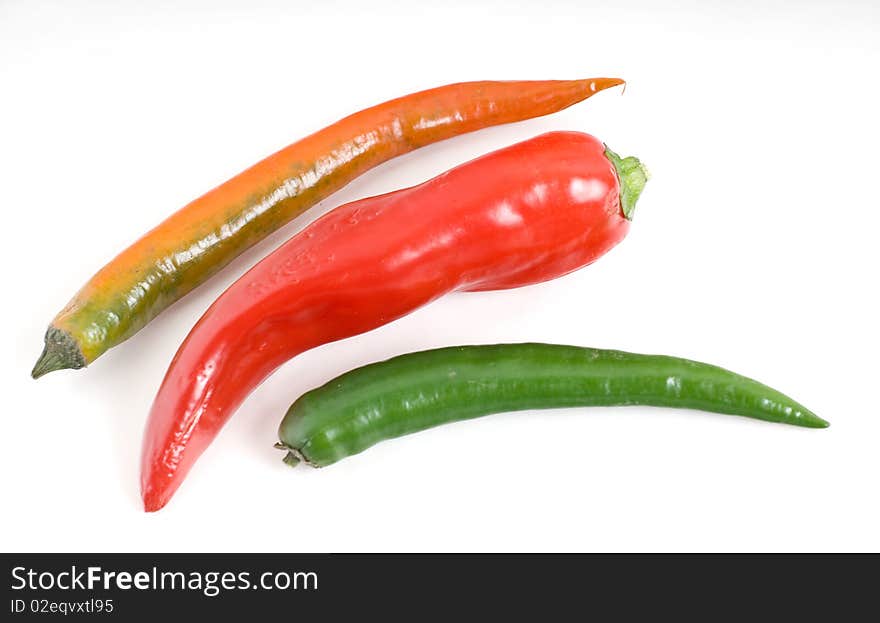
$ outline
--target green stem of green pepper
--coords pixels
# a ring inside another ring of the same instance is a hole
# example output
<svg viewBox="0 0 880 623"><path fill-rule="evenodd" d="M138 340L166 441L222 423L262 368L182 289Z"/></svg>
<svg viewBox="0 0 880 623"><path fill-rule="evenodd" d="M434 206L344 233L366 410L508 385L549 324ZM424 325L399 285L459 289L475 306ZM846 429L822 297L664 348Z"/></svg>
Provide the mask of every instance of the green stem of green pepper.
<svg viewBox="0 0 880 623"><path fill-rule="evenodd" d="M825 428L828 423L785 395L762 384L715 366L680 358L550 344L507 344L451 347L408 354L353 370L306 394L293 403L280 425L278 447L289 451L285 462L293 466L302 461L319 468L360 452L381 441L452 422L494 413L532 409L584 406L643 405L692 409L742 416L812 428Z"/></svg>

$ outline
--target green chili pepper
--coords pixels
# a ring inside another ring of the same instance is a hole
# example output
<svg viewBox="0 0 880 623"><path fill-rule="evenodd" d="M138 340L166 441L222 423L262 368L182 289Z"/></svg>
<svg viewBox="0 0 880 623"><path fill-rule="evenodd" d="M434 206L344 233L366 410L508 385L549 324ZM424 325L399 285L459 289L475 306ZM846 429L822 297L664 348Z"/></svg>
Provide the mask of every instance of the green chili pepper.
<svg viewBox="0 0 880 623"><path fill-rule="evenodd" d="M533 343L452 347L407 354L352 370L309 392L294 402L281 423L279 448L289 451L284 461L293 466L301 461L320 468L362 451L379 442L443 424L495 413L531 409L585 406L642 405L693 409L736 415L813 428L827 428L828 423L788 397L760 383L718 367L681 358L570 346Z"/></svg>

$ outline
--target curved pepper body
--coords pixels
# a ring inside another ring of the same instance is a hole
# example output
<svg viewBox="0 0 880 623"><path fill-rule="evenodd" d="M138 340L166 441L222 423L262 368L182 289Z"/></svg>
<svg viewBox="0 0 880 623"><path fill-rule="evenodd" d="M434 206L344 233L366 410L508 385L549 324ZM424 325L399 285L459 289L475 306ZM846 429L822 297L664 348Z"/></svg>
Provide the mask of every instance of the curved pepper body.
<svg viewBox="0 0 880 623"><path fill-rule="evenodd" d="M156 510L165 504L194 462L247 395L278 366L303 351L384 325L447 293L457 291L511 288L555 278L593 262L624 238L630 224L621 211L619 180L601 142L587 134L556 131L484 156L417 186L344 205L319 219L251 269L218 298L191 331L172 362L153 405L145 435L142 459L142 493L146 510Z"/></svg>
<svg viewBox="0 0 880 623"><path fill-rule="evenodd" d="M527 343L449 347L407 354L350 371L307 393L293 403L280 425L280 447L290 450L286 462L294 465L300 461L319 468L365 450L379 442L445 424L501 412L581 406L642 405L692 409L736 415L812 428L824 428L829 424L795 401L766 385L713 365L675 357L560 345Z"/></svg>
<svg viewBox="0 0 880 623"><path fill-rule="evenodd" d="M238 255L361 174L390 159L423 146L478 129L550 114L583 100L601 90L623 83L620 79L600 78L568 81L489 81L453 84L409 95L360 111L277 152L182 208L117 256L93 276L53 320L46 335L46 347L32 374L35 378L56 369L84 367L112 347L132 336L162 311L210 277Z"/></svg>

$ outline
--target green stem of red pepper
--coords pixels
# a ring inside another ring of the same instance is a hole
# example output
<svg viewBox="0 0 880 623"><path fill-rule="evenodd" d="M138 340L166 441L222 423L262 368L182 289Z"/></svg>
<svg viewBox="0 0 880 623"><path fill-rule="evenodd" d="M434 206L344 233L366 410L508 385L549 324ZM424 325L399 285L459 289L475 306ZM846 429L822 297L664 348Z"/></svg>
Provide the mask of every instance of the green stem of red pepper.
<svg viewBox="0 0 880 623"><path fill-rule="evenodd" d="M636 204L650 176L646 167L635 157L622 158L605 145L605 155L615 168L620 182L620 203L623 214L628 220L632 219Z"/></svg>

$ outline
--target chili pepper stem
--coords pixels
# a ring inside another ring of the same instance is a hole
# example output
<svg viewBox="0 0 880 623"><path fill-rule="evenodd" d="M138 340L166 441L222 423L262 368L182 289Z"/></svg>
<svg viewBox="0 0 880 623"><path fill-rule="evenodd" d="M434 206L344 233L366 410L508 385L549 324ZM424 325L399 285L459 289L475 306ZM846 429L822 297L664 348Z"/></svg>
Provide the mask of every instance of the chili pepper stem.
<svg viewBox="0 0 880 623"><path fill-rule="evenodd" d="M283 461L285 464L291 467L295 467L304 460L300 452L295 449L288 446L282 442L278 442L274 444L274 448L287 451Z"/></svg>
<svg viewBox="0 0 880 623"><path fill-rule="evenodd" d="M636 203L645 186L646 182L650 179L650 174L647 168L635 157L622 158L605 145L605 155L614 166L617 173L620 185L620 203L623 214L627 220L631 220L635 209Z"/></svg>
<svg viewBox="0 0 880 623"><path fill-rule="evenodd" d="M63 369L77 369L85 367L85 359L76 341L66 332L50 326L45 335L45 346L31 373L32 378L36 379L50 372Z"/></svg>

